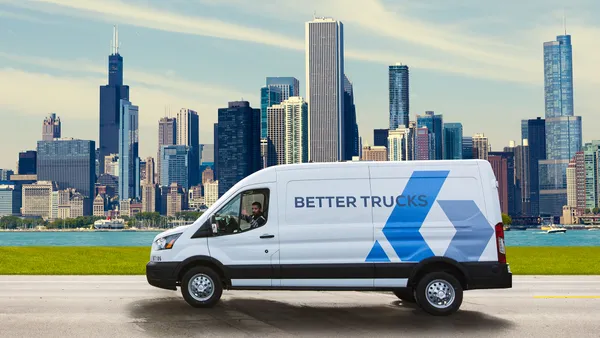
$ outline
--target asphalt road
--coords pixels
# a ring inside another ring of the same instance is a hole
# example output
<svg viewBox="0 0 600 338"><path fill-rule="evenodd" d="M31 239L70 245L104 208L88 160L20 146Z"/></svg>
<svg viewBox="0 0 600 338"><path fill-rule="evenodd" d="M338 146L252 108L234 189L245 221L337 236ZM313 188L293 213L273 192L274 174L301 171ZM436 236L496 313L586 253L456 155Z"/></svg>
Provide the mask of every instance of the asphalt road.
<svg viewBox="0 0 600 338"><path fill-rule="evenodd" d="M289 336L419 336L472 337L490 336L515 337L598 337L600 333L600 276L592 277L567 276L563 277L513 277L514 289L467 291L460 311L449 317L432 317L409 305L404 305L391 294L360 292L269 292L233 291L225 292L220 305L212 309L193 309L185 303L179 292L157 289L148 285L143 276L0 276L0 337L134 337L217 336L221 337L266 336L280 337Z"/></svg>

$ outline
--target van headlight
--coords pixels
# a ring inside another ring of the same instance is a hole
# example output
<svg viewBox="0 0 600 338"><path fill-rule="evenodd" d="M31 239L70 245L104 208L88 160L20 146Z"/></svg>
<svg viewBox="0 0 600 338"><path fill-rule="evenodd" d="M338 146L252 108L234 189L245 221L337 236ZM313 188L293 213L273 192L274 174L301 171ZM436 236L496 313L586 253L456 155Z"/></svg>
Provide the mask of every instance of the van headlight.
<svg viewBox="0 0 600 338"><path fill-rule="evenodd" d="M174 234L159 238L155 240L154 244L155 250L160 250L171 249L176 241L181 235L183 233L176 233L178 234Z"/></svg>

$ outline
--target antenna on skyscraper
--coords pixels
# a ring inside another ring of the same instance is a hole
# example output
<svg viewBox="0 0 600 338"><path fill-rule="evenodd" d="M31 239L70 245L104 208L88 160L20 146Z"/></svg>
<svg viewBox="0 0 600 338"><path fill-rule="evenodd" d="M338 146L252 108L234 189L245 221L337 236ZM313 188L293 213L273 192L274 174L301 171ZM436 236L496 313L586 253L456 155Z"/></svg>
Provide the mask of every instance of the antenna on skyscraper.
<svg viewBox="0 0 600 338"><path fill-rule="evenodd" d="M114 25L113 28L113 54L118 54L119 45L118 38L118 25Z"/></svg>
<svg viewBox="0 0 600 338"><path fill-rule="evenodd" d="M567 35L566 20L566 9L563 9L563 20L564 30L564 34Z"/></svg>

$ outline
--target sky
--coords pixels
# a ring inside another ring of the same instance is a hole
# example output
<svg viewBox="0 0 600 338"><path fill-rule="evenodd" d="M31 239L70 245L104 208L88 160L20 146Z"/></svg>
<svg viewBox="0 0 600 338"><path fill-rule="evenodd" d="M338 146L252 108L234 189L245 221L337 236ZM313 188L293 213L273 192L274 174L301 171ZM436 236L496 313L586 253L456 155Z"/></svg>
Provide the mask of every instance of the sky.
<svg viewBox="0 0 600 338"><path fill-rule="evenodd" d="M544 115L543 72L543 43L554 39L565 31L573 37L575 115L583 116L583 140L600 139L597 129L600 119L595 103L600 84L600 68L598 64L600 28L600 2L593 0L518 0L497 2L473 0L172 0L0 0L0 116L3 121L0 132L0 168L15 169L19 151L34 149L41 136L43 118L53 112L61 117L63 137L98 140L99 87L107 83L107 66L114 24L119 26L120 53L124 59L124 82L130 86L130 98L140 111L140 156L157 156L158 119L168 114L175 115L180 108L191 108L200 114L200 143L213 143L213 124L217 119L217 109L231 101L246 100L255 108L260 108L260 90L267 76L294 76L300 80L300 95L305 96L305 22L312 20L313 15L331 17L344 23L345 73L353 83L359 131L364 143L372 143L373 129L388 127L388 66L398 62L408 65L410 70L410 119L429 110L442 114L445 122L462 122L465 136L482 133L489 137L493 150L501 150L510 140L520 140L520 120Z"/></svg>

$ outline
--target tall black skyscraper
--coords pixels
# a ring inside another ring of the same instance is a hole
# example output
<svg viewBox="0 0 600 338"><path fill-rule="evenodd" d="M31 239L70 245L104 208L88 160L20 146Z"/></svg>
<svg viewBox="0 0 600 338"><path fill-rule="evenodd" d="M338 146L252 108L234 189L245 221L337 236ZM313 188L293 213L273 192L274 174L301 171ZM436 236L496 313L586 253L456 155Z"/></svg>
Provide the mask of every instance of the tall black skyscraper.
<svg viewBox="0 0 600 338"><path fill-rule="evenodd" d="M260 136L261 118L260 109L251 108L249 102L245 101L238 101L236 102L229 102L228 108L221 108L218 110L217 139L215 143L215 149L218 153L215 160L217 164L217 176L219 183L219 196L221 196L234 185L247 176L261 169L260 142Z"/></svg>
<svg viewBox="0 0 600 338"><path fill-rule="evenodd" d="M539 117L536 119L532 119L528 120L527 129L527 133L529 149L529 178L530 200L530 210L531 216L540 216L539 204L540 196L539 182L540 184L539 169L539 160L546 160L546 135L545 120Z"/></svg>
<svg viewBox="0 0 600 338"><path fill-rule="evenodd" d="M119 54L118 47L118 31L116 26L114 27L113 50L108 59L108 85L100 86L100 106L99 145L100 153L99 164L100 172L104 173L104 157L110 154L117 154L119 151L120 99L129 100L129 86L123 85L123 57Z"/></svg>
<svg viewBox="0 0 600 338"><path fill-rule="evenodd" d="M18 175L34 175L38 172L36 171L37 161L37 152L32 150L19 153L18 170Z"/></svg>
<svg viewBox="0 0 600 338"><path fill-rule="evenodd" d="M344 136L345 140L345 153L344 160L352 160L352 156L359 156L359 138L355 104L354 103L353 88L352 84L344 74L344 116L345 132Z"/></svg>

